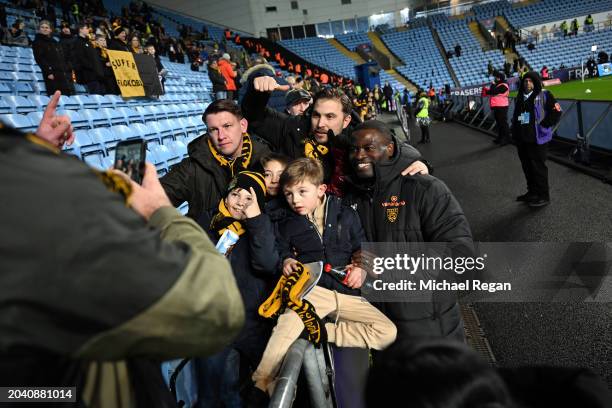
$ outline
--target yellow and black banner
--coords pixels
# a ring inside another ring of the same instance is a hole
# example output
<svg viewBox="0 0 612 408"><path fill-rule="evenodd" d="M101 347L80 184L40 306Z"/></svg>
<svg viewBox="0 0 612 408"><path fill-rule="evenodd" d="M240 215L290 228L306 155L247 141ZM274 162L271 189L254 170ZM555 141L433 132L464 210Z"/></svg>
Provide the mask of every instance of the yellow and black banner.
<svg viewBox="0 0 612 408"><path fill-rule="evenodd" d="M123 97L140 97L145 96L145 91L142 80L132 53L123 51L108 50L109 59L119 88Z"/></svg>

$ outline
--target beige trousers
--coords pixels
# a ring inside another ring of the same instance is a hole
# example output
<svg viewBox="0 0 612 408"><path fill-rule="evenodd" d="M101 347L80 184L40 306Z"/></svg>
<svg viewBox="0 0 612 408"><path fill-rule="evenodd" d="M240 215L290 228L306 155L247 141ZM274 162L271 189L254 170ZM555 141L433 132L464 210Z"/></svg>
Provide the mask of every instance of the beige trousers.
<svg viewBox="0 0 612 408"><path fill-rule="evenodd" d="M397 331L395 325L379 310L361 297L342 294L317 286L305 297L314 306L318 316L322 318L330 315L335 319L335 323L326 323L325 328L327 333L328 341L340 347L353 347L370 348L380 350L388 346L395 340ZM262 359L252 377L255 385L262 390L272 393L274 385L274 380L277 375L284 357L290 346L300 335L304 328L304 324L294 311L288 308L279 318L265 349Z"/></svg>

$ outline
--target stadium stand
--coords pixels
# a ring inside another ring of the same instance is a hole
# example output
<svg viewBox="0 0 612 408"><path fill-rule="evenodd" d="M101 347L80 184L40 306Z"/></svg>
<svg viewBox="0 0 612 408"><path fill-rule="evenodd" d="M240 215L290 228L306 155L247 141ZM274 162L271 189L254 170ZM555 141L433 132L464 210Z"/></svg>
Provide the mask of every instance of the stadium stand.
<svg viewBox="0 0 612 408"><path fill-rule="evenodd" d="M335 36L336 40L343 44L345 47L351 51L355 51L358 46L362 44L371 44L371 41L366 33L351 33L349 34L344 34Z"/></svg>
<svg viewBox="0 0 612 408"><path fill-rule="evenodd" d="M612 32L609 27L608 29L600 31L581 34L575 37L569 37L548 40L537 44L533 50L529 50L527 44L521 44L517 46L517 50L520 54L534 70L540 71L544 65L550 69L559 67L563 64L567 67L575 67L579 66L591 56L591 45L598 45L598 51L604 51L609 53L612 49Z"/></svg>
<svg viewBox="0 0 612 408"><path fill-rule="evenodd" d="M448 20L445 15L437 14L432 19L433 28L438 32L445 51L452 52L458 43L462 48L460 57L454 56L449 59L452 68L456 74L461 86L467 86L477 84L488 83L490 80L487 71L487 67L488 61L491 61L494 67L498 69L502 68L505 61L503 54L498 50L483 51L480 44L469 29L467 20L463 19L454 21Z"/></svg>
<svg viewBox="0 0 612 408"><path fill-rule="evenodd" d="M424 27L414 28L406 31L394 32L380 36L388 48L398 57L403 61L405 65L395 67L397 71L410 80L419 87L424 88L428 88L431 83L437 90L447 84L453 84L452 78L446 67L442 56L438 50L429 27L425 26Z"/></svg>
<svg viewBox="0 0 612 408"><path fill-rule="evenodd" d="M341 52L328 43L325 39L316 37L302 39L286 40L279 42L282 46L302 57L307 61L320 66L325 69L343 76L347 78L355 78L354 66L355 62L341 53Z"/></svg>
<svg viewBox="0 0 612 408"><path fill-rule="evenodd" d="M603 12L612 10L612 0L585 0L581 1L565 0L542 0L528 6L512 8L504 10L504 14L511 25L515 28L521 28L555 21L575 18L585 16L591 13Z"/></svg>
<svg viewBox="0 0 612 408"><path fill-rule="evenodd" d="M159 174L164 174L186 154L186 145L206 129L201 120L201 114L210 101L209 91L212 87L206 72L192 72L188 65L168 62L167 58L162 57L162 63L170 73L166 83L168 94L157 99L137 99L125 100L117 95L95 95L79 94L72 96L61 96L58 112L69 116L76 131L76 141L74 145L66 148L66 152L75 155L96 168L105 169L113 164L114 147L118 141L141 136L148 141L151 150L149 158L154 159ZM38 94L45 89L35 85L36 78L28 77L23 84L31 87L33 92L22 94L22 88L11 82L0 82L0 119L23 131L34 131L40 121L43 111L49 100L49 96ZM4 61L4 57L20 55L29 66L35 65L31 49L23 48L0 46L0 56ZM10 80L15 82L17 78L13 75ZM186 212L186 207L180 209ZM8 74L17 74L13 71Z"/></svg>
<svg viewBox="0 0 612 408"><path fill-rule="evenodd" d="M487 3L474 5L471 10L474 14L474 19L480 21L490 19L503 14L510 11L512 7L508 1L504 0L500 0Z"/></svg>

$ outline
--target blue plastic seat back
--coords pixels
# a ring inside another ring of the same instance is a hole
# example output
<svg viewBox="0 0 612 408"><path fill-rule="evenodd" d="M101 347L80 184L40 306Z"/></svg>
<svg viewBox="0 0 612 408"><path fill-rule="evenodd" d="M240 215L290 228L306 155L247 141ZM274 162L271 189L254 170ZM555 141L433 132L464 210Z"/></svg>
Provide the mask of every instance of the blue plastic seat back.
<svg viewBox="0 0 612 408"><path fill-rule="evenodd" d="M20 130L24 132L30 132L34 131L37 127L37 125L34 125L31 121L26 115L21 114L9 113L11 114L0 115L0 121L16 129Z"/></svg>

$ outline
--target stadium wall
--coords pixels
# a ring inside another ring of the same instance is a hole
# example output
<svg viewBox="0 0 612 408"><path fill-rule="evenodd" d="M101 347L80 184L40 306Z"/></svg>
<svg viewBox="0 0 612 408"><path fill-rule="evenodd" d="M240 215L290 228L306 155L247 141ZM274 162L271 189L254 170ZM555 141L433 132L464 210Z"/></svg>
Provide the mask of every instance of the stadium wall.
<svg viewBox="0 0 612 408"><path fill-rule="evenodd" d="M401 24L400 10L408 7L412 8L424 1L406 0L295 0L298 9L292 9L292 0L226 0L222 1L210 0L150 0L151 4L162 6L192 16L225 25L261 36L266 36L266 28L323 23L331 20L348 19L376 14L394 12L396 26ZM275 7L277 11L265 11Z"/></svg>

